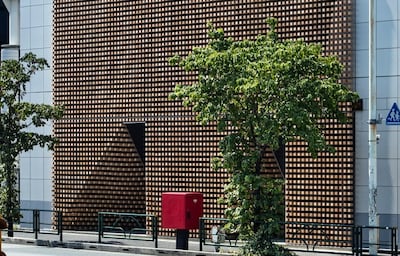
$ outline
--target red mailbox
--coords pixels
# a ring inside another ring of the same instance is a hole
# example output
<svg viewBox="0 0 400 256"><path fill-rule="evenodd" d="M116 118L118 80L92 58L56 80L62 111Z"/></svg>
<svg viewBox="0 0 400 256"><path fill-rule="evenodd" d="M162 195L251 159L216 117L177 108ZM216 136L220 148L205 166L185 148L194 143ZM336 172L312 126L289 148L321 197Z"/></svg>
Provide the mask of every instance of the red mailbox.
<svg viewBox="0 0 400 256"><path fill-rule="evenodd" d="M182 230L195 229L199 229L199 219L203 214L203 196L201 193L191 192L170 192L162 194L162 228L170 228Z"/></svg>

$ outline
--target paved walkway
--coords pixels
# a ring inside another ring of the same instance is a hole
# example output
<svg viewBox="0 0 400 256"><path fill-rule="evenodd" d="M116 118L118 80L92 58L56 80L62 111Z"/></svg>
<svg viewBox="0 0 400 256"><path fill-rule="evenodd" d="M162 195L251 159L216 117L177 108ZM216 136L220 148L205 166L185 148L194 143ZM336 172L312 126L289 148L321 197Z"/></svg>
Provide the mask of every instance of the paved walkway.
<svg viewBox="0 0 400 256"><path fill-rule="evenodd" d="M156 255L178 255L199 256L232 255L228 253L216 253L214 246L203 246L203 252L199 252L199 243L198 239L192 240L189 241L189 250L176 250L176 241L172 238L162 237L158 239L158 247L155 248L155 241L131 240L133 239L112 238L101 238L101 243L98 243L98 236L97 232L63 232L62 242L60 242L60 236L52 234L38 234L38 238L36 240L33 233L29 233L15 232L13 238L9 238L5 232L3 232L2 237L4 242L7 243L28 244L42 246L60 247L76 249L98 250L105 251L122 252L139 254Z"/></svg>
<svg viewBox="0 0 400 256"><path fill-rule="evenodd" d="M215 252L215 247L211 245L203 245L203 251L199 251L199 239L194 239L189 241L189 250L180 250L176 249L176 243L175 238L161 237L158 241L158 248L155 248L155 241L148 241L127 239L107 238L102 238L100 243L98 243L98 236L96 232L73 232L69 231L63 233L63 239L60 243L60 236L52 234L39 234L37 239L34 238L34 234L30 233L15 232L14 237L9 239L4 231L2 235L4 243L28 244L40 246L61 247L65 248L80 249L95 250L121 252L152 255L172 255L203 256L230 255L238 248L225 247L221 247L220 252ZM324 252L319 251L315 252L306 251L304 247L291 247L291 249L296 249L295 253L300 256L315 256L342 255L351 255L351 250L342 250L336 249L328 250L324 247Z"/></svg>

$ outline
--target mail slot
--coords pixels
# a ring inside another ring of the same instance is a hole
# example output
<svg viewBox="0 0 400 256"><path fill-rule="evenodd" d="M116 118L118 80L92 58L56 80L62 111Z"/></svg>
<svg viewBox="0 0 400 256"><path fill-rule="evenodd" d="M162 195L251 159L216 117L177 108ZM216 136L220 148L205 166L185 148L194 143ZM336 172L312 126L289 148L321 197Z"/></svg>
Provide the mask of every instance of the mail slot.
<svg viewBox="0 0 400 256"><path fill-rule="evenodd" d="M199 219L203 214L203 196L201 193L193 192L169 192L162 194L162 202L161 207L162 221L161 226L164 228L170 228L183 230L194 229L199 229Z"/></svg>

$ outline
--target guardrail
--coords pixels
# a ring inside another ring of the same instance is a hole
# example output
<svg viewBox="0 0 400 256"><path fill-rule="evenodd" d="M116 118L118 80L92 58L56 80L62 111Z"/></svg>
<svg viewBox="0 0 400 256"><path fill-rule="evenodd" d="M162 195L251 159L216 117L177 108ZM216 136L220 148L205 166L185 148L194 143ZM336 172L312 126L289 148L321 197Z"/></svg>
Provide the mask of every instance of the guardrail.
<svg viewBox="0 0 400 256"><path fill-rule="evenodd" d="M305 251L315 251L316 246L323 246L335 244L336 246L354 248L353 240L354 226L350 225L327 224L315 223L289 222L282 223L282 228L291 229L290 233L286 233L286 240L293 242L298 241L306 247ZM203 251L203 245L208 245L215 246L216 250L218 251L220 247L239 247L246 243L238 239L238 234L228 234L221 228L227 223L228 219L222 218L203 218L205 217L199 219L199 250ZM339 232L343 233L343 239L334 238L333 234L337 234Z"/></svg>
<svg viewBox="0 0 400 256"><path fill-rule="evenodd" d="M308 252L311 249L313 252L317 246L329 246L354 248L354 225L330 224L319 223L297 222L286 222L284 223L286 230L286 240L291 241L298 241L304 244Z"/></svg>
<svg viewBox="0 0 400 256"><path fill-rule="evenodd" d="M222 227L227 223L228 219L224 218L212 218L201 217L199 220L199 250L202 251L203 249L203 245L210 245L215 247L218 252L220 247L238 247L243 245L243 241L239 241L239 235L235 233L228 233L223 231ZM209 229L209 232L205 231Z"/></svg>
<svg viewBox="0 0 400 256"><path fill-rule="evenodd" d="M378 248L379 255L380 254L399 255L398 249L397 236L397 227L390 227L368 226L356 226L354 230L354 240L353 253L357 256L363 255L364 248L371 244L363 241L363 231L367 232L372 229L378 229L380 233L387 232L386 237L388 237L387 241L380 239L378 243L379 244L375 244ZM380 234L379 238L380 237L386 234Z"/></svg>
<svg viewBox="0 0 400 256"><path fill-rule="evenodd" d="M347 253L342 251L342 254L347 254L351 255L362 256L364 251L366 251L369 244L363 241L363 234L371 229L379 229L381 233L388 231L386 238L382 238L384 234L380 235L381 239L377 245L379 249L379 254L388 254L394 256L400 255L398 251L397 234L397 227L385 227L363 226L317 223L295 222L285 222L286 233L286 240L290 242L297 241L304 245L307 249L295 249L295 251L311 251L314 253L323 253L327 251L322 248L327 246L332 247L332 246L352 249ZM237 234L227 234L221 229L229 219L221 218L203 218L199 218L199 250L203 251L203 245L208 245L215 246L217 252L220 247L237 247L243 245L245 241L240 241ZM321 246L320 250L315 250L317 246ZM337 238L338 233L342 234Z"/></svg>
<svg viewBox="0 0 400 256"><path fill-rule="evenodd" d="M98 242L101 243L101 239L107 237L128 239L137 240L154 241L155 245L155 248L158 248L158 221L157 217L153 215L143 214L129 213L107 212L98 212ZM150 221L150 226L151 227L147 228L148 221Z"/></svg>
<svg viewBox="0 0 400 256"><path fill-rule="evenodd" d="M64 241L63 240L63 234L62 215L61 211L50 210L30 209L20 209L21 214L22 212L23 217L20 222L20 227L13 230L15 232L34 233L35 239L38 239L39 234L50 234L59 235L60 242ZM41 221L41 213L47 213L51 215L48 219L52 220L52 222Z"/></svg>

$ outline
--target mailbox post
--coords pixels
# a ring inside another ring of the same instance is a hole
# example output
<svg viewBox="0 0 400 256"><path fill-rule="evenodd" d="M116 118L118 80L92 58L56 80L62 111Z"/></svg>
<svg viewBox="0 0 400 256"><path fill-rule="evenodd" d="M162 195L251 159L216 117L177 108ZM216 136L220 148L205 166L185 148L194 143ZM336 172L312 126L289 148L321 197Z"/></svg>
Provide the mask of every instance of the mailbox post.
<svg viewBox="0 0 400 256"><path fill-rule="evenodd" d="M191 192L169 192L162 194L162 203L161 207L162 217L162 227L176 229L176 249L188 250L189 230L192 229L199 229L199 219L203 214L203 196L201 193Z"/></svg>

